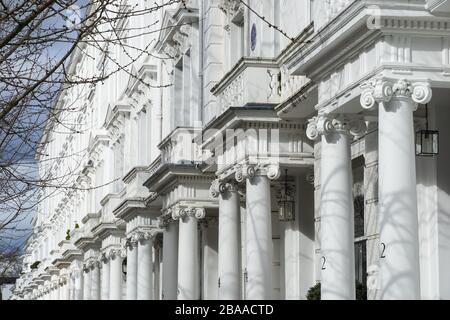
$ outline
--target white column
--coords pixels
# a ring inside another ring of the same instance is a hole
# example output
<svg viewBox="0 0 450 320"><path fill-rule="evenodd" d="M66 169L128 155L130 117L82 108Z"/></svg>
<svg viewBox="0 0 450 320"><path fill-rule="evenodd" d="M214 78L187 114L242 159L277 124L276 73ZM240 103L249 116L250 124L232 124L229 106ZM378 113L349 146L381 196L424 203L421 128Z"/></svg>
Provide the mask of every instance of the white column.
<svg viewBox="0 0 450 320"><path fill-rule="evenodd" d="M80 269L75 270L74 289L74 300L83 300L83 270L81 265L79 268Z"/></svg>
<svg viewBox="0 0 450 320"><path fill-rule="evenodd" d="M110 261L108 258L104 257L102 258L101 279L101 300L109 300L110 277Z"/></svg>
<svg viewBox="0 0 450 320"><path fill-rule="evenodd" d="M122 264L123 258L122 260L120 249L112 249L110 253L110 285L109 300L122 300L122 279L123 275L122 270Z"/></svg>
<svg viewBox="0 0 450 320"><path fill-rule="evenodd" d="M353 183L351 167L351 144L354 135L360 136L366 132L365 122L358 119L348 119L341 115L330 116L321 115L311 121L308 127L307 134L309 138L315 140L321 136L320 180L321 184L320 195L320 238L321 258L320 262L321 272L321 300L355 299L355 269L354 246L354 217L352 187Z"/></svg>
<svg viewBox="0 0 450 320"><path fill-rule="evenodd" d="M70 282L69 284L70 278L67 278L64 283L63 286L63 293L62 300L70 300Z"/></svg>
<svg viewBox="0 0 450 320"><path fill-rule="evenodd" d="M213 197L219 197L219 231L218 254L218 300L237 300L241 299L240 280L241 269L240 266L240 252L241 248L240 243L240 197L238 193L237 186L233 183L221 183L216 180L213 184L210 191Z"/></svg>
<svg viewBox="0 0 450 320"><path fill-rule="evenodd" d="M75 278L73 273L71 273L68 278L69 290L69 299L67 300L75 300L75 292L74 294L75 286Z"/></svg>
<svg viewBox="0 0 450 320"><path fill-rule="evenodd" d="M138 284L137 289L137 300L153 300L153 241L155 234L152 232L139 232L138 252L138 256L137 281Z"/></svg>
<svg viewBox="0 0 450 320"><path fill-rule="evenodd" d="M83 269L84 273L83 280L83 300L91 300L91 271L88 265L86 264Z"/></svg>
<svg viewBox="0 0 450 320"><path fill-rule="evenodd" d="M162 282L162 300L177 300L178 266L178 221L174 221L170 218L164 220L165 222L163 226L163 259Z"/></svg>
<svg viewBox="0 0 450 320"><path fill-rule="evenodd" d="M60 287L58 281L56 281L56 283L54 285L53 292L53 296L52 300L60 300L59 296L60 294Z"/></svg>
<svg viewBox="0 0 450 320"><path fill-rule="evenodd" d="M99 264L102 262L96 261L91 265L91 272L90 270L91 276L91 286L90 299L93 300L100 300L100 273Z"/></svg>
<svg viewBox="0 0 450 320"><path fill-rule="evenodd" d="M205 215L205 210L202 208L192 209L178 208L174 217L180 218L179 225L179 242L178 251L179 255L178 260L178 300L198 300L200 297L200 278L199 250L198 227L198 223L197 218L203 218Z"/></svg>
<svg viewBox="0 0 450 320"><path fill-rule="evenodd" d="M425 104L431 100L432 92L428 83L412 83L403 79L396 82L383 79L378 79L373 82L367 83L361 97L361 103L364 108L371 109L377 101L379 105L379 210L378 222L380 235L380 255L379 286L381 299L420 299L420 278L417 203L414 132L413 115L418 103Z"/></svg>
<svg viewBox="0 0 450 320"><path fill-rule="evenodd" d="M354 215L352 193L352 179L350 146L351 140L349 135L344 132L336 132L326 135L322 135L321 154L321 168L320 227L321 251L322 255L321 266L321 300L355 299L355 276L354 253Z"/></svg>
<svg viewBox="0 0 450 320"><path fill-rule="evenodd" d="M127 300L137 300L137 264L138 254L137 241L134 242L130 242L127 248L127 266L126 296Z"/></svg>
<svg viewBox="0 0 450 320"><path fill-rule="evenodd" d="M246 179L246 206L247 210L246 233L246 275L247 279L246 286L246 299L251 300L262 300L271 299L272 295L272 236L271 213L271 201L270 182L268 177L263 175L256 175L254 167L248 166L245 173ZM237 177L238 182L241 177Z"/></svg>
<svg viewBox="0 0 450 320"><path fill-rule="evenodd" d="M63 296L64 294L64 283L60 283L58 286L59 290L58 291L58 295L57 299L60 300L65 300Z"/></svg>

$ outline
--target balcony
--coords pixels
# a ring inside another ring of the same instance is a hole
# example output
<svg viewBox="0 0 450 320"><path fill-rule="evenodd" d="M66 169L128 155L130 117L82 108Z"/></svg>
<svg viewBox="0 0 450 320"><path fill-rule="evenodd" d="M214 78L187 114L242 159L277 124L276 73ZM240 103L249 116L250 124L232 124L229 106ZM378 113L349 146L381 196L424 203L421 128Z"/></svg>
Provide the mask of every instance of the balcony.
<svg viewBox="0 0 450 320"><path fill-rule="evenodd" d="M231 71L227 73L217 85L213 87L211 91L218 99L219 110L218 111L218 116L231 107L240 107L250 103L259 104L276 104L280 102L280 95L278 94L279 86L279 68L277 63L274 59L252 58L241 58L241 60L235 65Z"/></svg>
<svg viewBox="0 0 450 320"><path fill-rule="evenodd" d="M158 147L161 151L161 157L160 166L172 164L179 165L190 165L198 163L201 163L202 157L202 148L197 144L193 143L193 139L201 132L200 128L195 128L179 127L173 131L170 135L159 144Z"/></svg>
<svg viewBox="0 0 450 320"><path fill-rule="evenodd" d="M194 175L198 175L199 169L202 163L202 150L201 145L194 142L194 140L201 132L201 128L192 128L180 127L171 132L158 146L161 151L161 156L152 163L148 169L148 179L144 182L144 186L152 193L159 193L167 184L178 176ZM149 201L155 203L155 199L150 193Z"/></svg>
<svg viewBox="0 0 450 320"><path fill-rule="evenodd" d="M222 79L211 91L218 99L219 110L217 116L222 114L231 107L242 107L246 105L273 105L278 104L290 97L309 81L305 76L291 76L287 68L283 66L279 66L278 61L272 59L252 58L242 58Z"/></svg>

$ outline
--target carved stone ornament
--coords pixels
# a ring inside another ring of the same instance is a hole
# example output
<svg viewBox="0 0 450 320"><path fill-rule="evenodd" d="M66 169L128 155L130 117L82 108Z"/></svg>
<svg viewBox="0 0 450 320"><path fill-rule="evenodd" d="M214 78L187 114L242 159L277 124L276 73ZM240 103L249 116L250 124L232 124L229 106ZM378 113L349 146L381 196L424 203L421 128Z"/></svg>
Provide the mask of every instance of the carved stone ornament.
<svg viewBox="0 0 450 320"><path fill-rule="evenodd" d="M186 217L193 217L197 219L203 219L206 215L206 210L203 208L199 208L189 207L185 208L178 206L176 206L172 211L172 218L175 220L182 219Z"/></svg>
<svg viewBox="0 0 450 320"><path fill-rule="evenodd" d="M107 256L110 259L115 259L117 257L122 257L122 258L126 257L126 251L124 250L113 248L108 251Z"/></svg>
<svg viewBox="0 0 450 320"><path fill-rule="evenodd" d="M280 178L281 174L281 170L279 164L262 164L260 165L240 165L236 168L235 175L235 179L238 183L242 183L247 179L253 179L257 175L266 175L271 180L276 180Z"/></svg>
<svg viewBox="0 0 450 320"><path fill-rule="evenodd" d="M146 240L154 241L159 232L159 230L153 229L152 230L146 231L140 231L136 233L139 240L139 242L148 241Z"/></svg>
<svg viewBox="0 0 450 320"><path fill-rule="evenodd" d="M238 188L236 184L232 182L225 183L218 179L217 179L212 182L210 189L210 195L212 198L216 198L221 194L222 194L226 192L237 192Z"/></svg>
<svg viewBox="0 0 450 320"><path fill-rule="evenodd" d="M281 171L279 166L277 165L269 165L267 168L267 177L271 180L275 180L279 179L281 175Z"/></svg>
<svg viewBox="0 0 450 320"><path fill-rule="evenodd" d="M361 85L362 92L360 99L361 106L365 109L373 109L377 103L388 103L393 97L402 98L411 98L414 103L416 108L418 104L425 104L431 101L432 95L432 90L428 82L411 82L406 79L401 79L395 82L390 80L386 80L382 78L375 78L377 79L370 80Z"/></svg>
<svg viewBox="0 0 450 320"><path fill-rule="evenodd" d="M239 183L241 183L245 181L245 179L251 179L255 177L256 173L256 167L253 165L246 165L244 166L238 166L235 173L235 180Z"/></svg>
<svg viewBox="0 0 450 320"><path fill-rule="evenodd" d="M227 15L234 16L240 8L241 4L239 0L221 0L219 3L219 8Z"/></svg>
<svg viewBox="0 0 450 320"><path fill-rule="evenodd" d="M172 217L172 210L169 209L165 214L161 215L158 219L158 227L162 229L166 228L169 225L174 222L174 219Z"/></svg>
<svg viewBox="0 0 450 320"><path fill-rule="evenodd" d="M348 134L357 137L359 137L365 134L367 130L367 126L364 120L356 118L347 118L342 115L332 116L334 115L324 115L322 114L309 120L306 132L307 137L312 140L317 140L321 135L325 135L333 133L337 133Z"/></svg>

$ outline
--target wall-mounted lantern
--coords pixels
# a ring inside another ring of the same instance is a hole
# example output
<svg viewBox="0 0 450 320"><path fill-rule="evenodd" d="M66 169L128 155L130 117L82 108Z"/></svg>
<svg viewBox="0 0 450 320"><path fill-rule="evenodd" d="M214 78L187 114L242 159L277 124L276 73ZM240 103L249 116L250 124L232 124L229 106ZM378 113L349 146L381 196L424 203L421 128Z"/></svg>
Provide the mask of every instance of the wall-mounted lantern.
<svg viewBox="0 0 450 320"><path fill-rule="evenodd" d="M295 202L289 194L287 178L287 169L285 169L285 179L284 188L282 188L281 193L281 199L278 203L279 209L279 220L282 221L291 221L295 220Z"/></svg>
<svg viewBox="0 0 450 320"><path fill-rule="evenodd" d="M439 131L435 130L429 130L428 125L428 104L425 105L426 113L426 129L416 132L416 156L434 156L439 154Z"/></svg>

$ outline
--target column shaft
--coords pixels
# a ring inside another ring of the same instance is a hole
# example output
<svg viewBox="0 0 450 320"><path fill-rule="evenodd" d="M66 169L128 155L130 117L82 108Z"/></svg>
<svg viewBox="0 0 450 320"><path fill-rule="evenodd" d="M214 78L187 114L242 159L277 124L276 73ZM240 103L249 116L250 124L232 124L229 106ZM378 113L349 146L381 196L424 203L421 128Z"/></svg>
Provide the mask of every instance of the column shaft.
<svg viewBox="0 0 450 320"><path fill-rule="evenodd" d="M354 215L353 206L350 143L351 136L343 133L335 132L322 136L321 157L321 218L320 231L322 256L321 261L321 300L355 299L355 275L354 252Z"/></svg>
<svg viewBox="0 0 450 320"><path fill-rule="evenodd" d="M122 300L122 259L119 254L117 254L110 258L110 290L109 299L112 300Z"/></svg>
<svg viewBox="0 0 450 320"><path fill-rule="evenodd" d="M171 223L166 226L163 232L163 259L162 282L162 295L164 300L177 300L177 284L178 250L178 222L176 221Z"/></svg>
<svg viewBox="0 0 450 320"><path fill-rule="evenodd" d="M418 226L416 186L415 152L414 145L413 107L411 98L397 98L379 106L379 221L381 250L380 269L380 281L381 299L416 299L420 298Z"/></svg>
<svg viewBox="0 0 450 320"><path fill-rule="evenodd" d="M89 269L86 270L83 277L83 300L91 300L91 270Z"/></svg>
<svg viewBox="0 0 450 320"><path fill-rule="evenodd" d="M91 300L100 300L100 270L98 265L96 263L94 267L91 271L91 294L90 296Z"/></svg>
<svg viewBox="0 0 450 320"><path fill-rule="evenodd" d="M80 270L76 272L75 276L74 287L74 300L83 300L83 271L81 268Z"/></svg>
<svg viewBox="0 0 450 320"><path fill-rule="evenodd" d="M237 190L228 190L219 195L219 240L218 257L219 279L219 285L218 296L219 300L236 300L240 299L240 238L240 199Z"/></svg>
<svg viewBox="0 0 450 320"><path fill-rule="evenodd" d="M152 256L153 242L150 240L143 240L139 241L138 248L138 256L137 281L138 285L137 298L139 300L153 300L153 263Z"/></svg>
<svg viewBox="0 0 450 320"><path fill-rule="evenodd" d="M109 300L110 277L110 261L108 258L107 260L100 262L102 263L101 280L101 300Z"/></svg>
<svg viewBox="0 0 450 320"><path fill-rule="evenodd" d="M70 300L70 293L69 280L71 279L68 279L66 283L63 286L63 296L62 300Z"/></svg>
<svg viewBox="0 0 450 320"><path fill-rule="evenodd" d="M179 220L179 244L178 251L179 255L178 260L178 300L195 300L199 299L199 280L198 241L198 224L196 219L192 217L187 216Z"/></svg>
<svg viewBox="0 0 450 320"><path fill-rule="evenodd" d="M138 250L136 246L130 245L127 249L127 273L126 278L127 276L126 287L126 296L127 300L137 300L137 268Z"/></svg>
<svg viewBox="0 0 450 320"><path fill-rule="evenodd" d="M260 300L271 299L272 295L272 237L271 214L271 203L270 180L265 176L256 176L251 179L247 179L246 186L247 211L246 232L246 258L247 264L246 269L247 273L246 294L246 298L250 300Z"/></svg>

